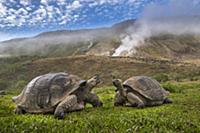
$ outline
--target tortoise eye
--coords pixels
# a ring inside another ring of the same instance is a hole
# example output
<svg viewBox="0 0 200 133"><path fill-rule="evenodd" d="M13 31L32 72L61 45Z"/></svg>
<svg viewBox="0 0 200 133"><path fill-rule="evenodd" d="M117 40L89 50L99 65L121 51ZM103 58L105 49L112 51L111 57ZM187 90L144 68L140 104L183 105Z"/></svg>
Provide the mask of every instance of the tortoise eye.
<svg viewBox="0 0 200 133"><path fill-rule="evenodd" d="M113 85L116 86L115 82L113 80Z"/></svg>

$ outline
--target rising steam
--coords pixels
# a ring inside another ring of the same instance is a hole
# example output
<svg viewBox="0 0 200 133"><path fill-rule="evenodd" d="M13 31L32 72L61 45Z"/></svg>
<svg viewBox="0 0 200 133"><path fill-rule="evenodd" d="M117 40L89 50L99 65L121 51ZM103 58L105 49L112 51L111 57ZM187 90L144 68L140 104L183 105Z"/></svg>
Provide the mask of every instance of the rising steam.
<svg viewBox="0 0 200 133"><path fill-rule="evenodd" d="M115 56L128 56L133 54L136 52L136 48L144 44L146 39L153 36L157 36L167 34L177 35L188 34L200 34L200 0L172 0L167 3L163 4L151 4L146 7L139 20L137 20L136 24L132 27L128 29L128 35L127 35L121 40L122 44L116 49L114 54L112 55Z"/></svg>

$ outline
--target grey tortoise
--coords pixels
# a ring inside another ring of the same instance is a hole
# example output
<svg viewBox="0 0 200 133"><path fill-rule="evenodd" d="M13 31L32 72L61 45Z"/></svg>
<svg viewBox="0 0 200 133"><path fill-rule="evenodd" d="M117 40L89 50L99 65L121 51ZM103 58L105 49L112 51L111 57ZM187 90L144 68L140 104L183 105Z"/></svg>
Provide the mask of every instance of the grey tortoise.
<svg viewBox="0 0 200 133"><path fill-rule="evenodd" d="M94 108L95 107L102 106L103 104L100 100L98 96L94 93L91 92L94 87L98 84L100 83L100 79L97 75L93 77L88 80L83 80L80 78L78 76L62 72L58 73L50 73L36 77L31 81L28 84L23 90L20 95L13 97L12 99L16 104L17 105L15 111L16 114L31 113L54 113L55 117L60 118L64 118L64 115L68 112L76 111L84 109L86 103L92 104Z"/></svg>
<svg viewBox="0 0 200 133"><path fill-rule="evenodd" d="M153 106L160 105L166 103L173 103L171 102L173 101L166 97L169 93L169 92L162 88L158 81L150 77L144 76L135 76L128 79L122 83L123 82L119 79L113 79L113 85L117 88L116 90L116 94L114 100L114 105L117 106L124 106L137 107L142 108L146 106Z"/></svg>

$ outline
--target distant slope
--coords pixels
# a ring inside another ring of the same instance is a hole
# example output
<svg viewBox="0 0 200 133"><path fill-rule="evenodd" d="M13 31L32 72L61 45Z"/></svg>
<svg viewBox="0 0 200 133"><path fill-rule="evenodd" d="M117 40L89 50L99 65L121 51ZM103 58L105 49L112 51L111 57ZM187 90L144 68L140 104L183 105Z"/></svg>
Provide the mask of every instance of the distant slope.
<svg viewBox="0 0 200 133"><path fill-rule="evenodd" d="M183 35L179 36L171 35L161 35L163 36L158 36L149 38L145 40L145 45L143 45L137 48L137 54L135 55L142 56L161 58L167 58L186 59L192 59L199 58L200 60L200 36L190 35Z"/></svg>
<svg viewBox="0 0 200 133"><path fill-rule="evenodd" d="M116 24L109 28L90 29L76 30L65 30L48 32L42 33L34 37L30 38L13 39L8 41L2 42L0 44L0 54L22 55L32 54L51 55L55 56L59 56L64 55L62 56L81 54L86 54L90 49L96 45L98 49L100 47L98 46L105 47L103 54L105 53L109 53L110 49L120 44L120 35L123 34L128 27L134 24L134 20L129 20L127 21L118 24ZM108 45L106 47L109 46L106 49L104 44Z"/></svg>
<svg viewBox="0 0 200 133"><path fill-rule="evenodd" d="M26 38L14 39L0 43L0 55L4 54L7 55L34 55L57 56L85 55L96 55L111 56L115 51L121 44L121 38L129 33L126 31L131 27L135 26L135 20L128 20L120 23L116 24L109 28L90 29L76 30L64 30L48 32L42 33L34 37L30 38ZM173 35L162 35L158 36L152 37L146 39L143 45L136 48L137 52L131 56L153 57L160 58L200 58L200 36L188 35L181 35L177 36Z"/></svg>

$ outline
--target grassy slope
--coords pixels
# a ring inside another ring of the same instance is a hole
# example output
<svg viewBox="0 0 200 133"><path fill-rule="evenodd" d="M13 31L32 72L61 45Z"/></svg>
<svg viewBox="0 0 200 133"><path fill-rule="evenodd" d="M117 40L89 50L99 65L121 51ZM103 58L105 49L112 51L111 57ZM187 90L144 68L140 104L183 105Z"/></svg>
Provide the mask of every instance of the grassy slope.
<svg viewBox="0 0 200 133"><path fill-rule="evenodd" d="M193 82L187 80L196 80L200 77L199 64L197 61L176 62L177 61L166 60L127 58L91 57L93 56L82 56L78 57L56 58L30 57L22 57L16 58L0 59L0 89L7 89L7 95L0 97L0 132L45 132L49 131L56 132L106 132L130 132L134 131L153 132L178 132L182 131L189 132L200 132L200 110L199 112L200 104L199 105L200 97L200 85L199 81ZM95 109L89 106L84 110L80 112L68 113L64 120L57 120L51 115L30 115L28 114L20 116L13 113L15 106L11 101L11 97L20 93L23 87L35 76L49 72L57 72L59 71L67 71L79 75L84 78L87 78L96 73L100 73L104 81L104 87L98 88L95 90L104 103L104 107ZM133 75L149 75L155 77L161 81L163 81L163 86L167 89L174 93L169 96L174 100L174 104L142 109L137 109L121 107L113 107L114 87L109 87L111 82L110 75L113 74L124 79L125 79ZM185 83L164 82L170 80L181 80Z"/></svg>
<svg viewBox="0 0 200 133"><path fill-rule="evenodd" d="M99 132L131 132L135 131L140 132L200 132L200 102L200 84L196 82L192 83L188 82L187 84L179 83L170 83L173 89L182 89L177 93L171 93L170 97L174 100L173 104L147 108L143 109L139 109L123 107L113 107L114 88L110 87L98 88L94 90L100 97L104 104L104 107L100 108L92 108L89 106L84 110L80 112L75 112L67 114L64 120L58 120L53 117L53 115L32 115L28 114L24 115L16 115L12 112L15 106L11 101L11 97L17 92L8 92L7 96L0 97L0 132L63 132L92 132L90 133ZM169 83L165 84L164 87L170 89Z"/></svg>

